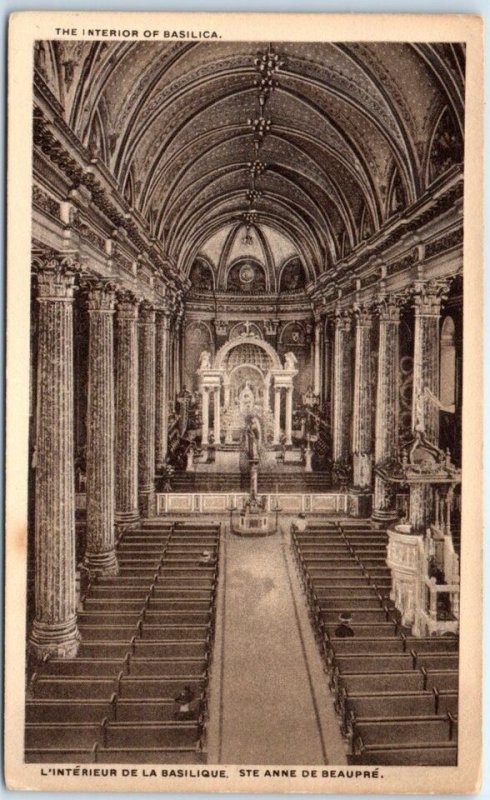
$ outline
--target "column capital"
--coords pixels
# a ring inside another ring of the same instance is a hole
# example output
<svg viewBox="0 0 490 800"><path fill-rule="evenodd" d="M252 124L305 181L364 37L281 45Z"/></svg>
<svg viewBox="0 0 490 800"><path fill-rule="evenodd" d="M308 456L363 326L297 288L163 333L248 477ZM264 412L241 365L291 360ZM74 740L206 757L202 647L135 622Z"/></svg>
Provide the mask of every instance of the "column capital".
<svg viewBox="0 0 490 800"><path fill-rule="evenodd" d="M155 307L150 303L146 301L142 301L139 307L139 325L151 325L155 323Z"/></svg>
<svg viewBox="0 0 490 800"><path fill-rule="evenodd" d="M359 303L355 303L352 309L352 314L355 321L357 327L363 327L367 328L371 327L372 323L372 311L371 307L366 304Z"/></svg>
<svg viewBox="0 0 490 800"><path fill-rule="evenodd" d="M400 323L400 309L403 302L403 298L393 294L379 294L375 301L375 310L379 317L380 321L385 322Z"/></svg>
<svg viewBox="0 0 490 800"><path fill-rule="evenodd" d="M33 258L32 267L37 276L38 302L49 300L64 300L71 301L77 288L75 284L75 278L81 271L81 265L74 257L56 253L49 253L44 256L37 256Z"/></svg>
<svg viewBox="0 0 490 800"><path fill-rule="evenodd" d="M448 296L451 280L449 279L433 279L426 282L421 281L417 281L411 292L413 299L415 313L419 316L435 317L439 317L441 308L441 303Z"/></svg>
<svg viewBox="0 0 490 800"><path fill-rule="evenodd" d="M88 300L88 308L89 312L113 312L115 307L117 284L110 279L106 279L95 277L83 277L81 281L81 288L86 292Z"/></svg>
<svg viewBox="0 0 490 800"><path fill-rule="evenodd" d="M160 329L167 333L170 329L171 325L171 315L168 310L157 307L155 307L155 320Z"/></svg>
<svg viewBox="0 0 490 800"><path fill-rule="evenodd" d="M348 311L344 309L340 309L336 308L334 314L335 325L337 329L349 332L351 328L351 319L350 315Z"/></svg>
<svg viewBox="0 0 490 800"><path fill-rule="evenodd" d="M126 288L123 288L117 291L117 307L118 313L121 318L133 319L137 319L138 317L139 298L130 290Z"/></svg>

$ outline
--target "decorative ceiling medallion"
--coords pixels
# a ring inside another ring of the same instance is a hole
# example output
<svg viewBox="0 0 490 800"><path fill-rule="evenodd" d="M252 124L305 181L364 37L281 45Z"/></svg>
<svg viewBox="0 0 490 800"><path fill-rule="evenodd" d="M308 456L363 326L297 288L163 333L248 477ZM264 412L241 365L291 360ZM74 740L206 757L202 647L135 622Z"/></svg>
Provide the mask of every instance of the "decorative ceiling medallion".
<svg viewBox="0 0 490 800"><path fill-rule="evenodd" d="M239 274L239 277L242 282L247 284L252 282L254 280L255 272L253 266L249 264L246 264L241 267Z"/></svg>

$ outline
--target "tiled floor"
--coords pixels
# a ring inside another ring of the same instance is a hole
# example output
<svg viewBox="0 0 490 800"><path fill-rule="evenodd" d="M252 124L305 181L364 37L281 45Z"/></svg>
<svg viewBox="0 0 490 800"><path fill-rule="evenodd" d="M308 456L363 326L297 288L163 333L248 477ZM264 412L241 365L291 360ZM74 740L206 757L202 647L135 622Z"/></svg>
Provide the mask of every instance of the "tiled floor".
<svg viewBox="0 0 490 800"><path fill-rule="evenodd" d="M215 670L219 673L219 681L220 703L212 703L220 716L216 744L216 760L226 764L303 764L346 763L345 750L334 714L321 659L316 648L299 583L289 551L288 518L283 518L283 531L267 538L242 539L227 532L224 550L224 616L220 625L222 640L216 654Z"/></svg>

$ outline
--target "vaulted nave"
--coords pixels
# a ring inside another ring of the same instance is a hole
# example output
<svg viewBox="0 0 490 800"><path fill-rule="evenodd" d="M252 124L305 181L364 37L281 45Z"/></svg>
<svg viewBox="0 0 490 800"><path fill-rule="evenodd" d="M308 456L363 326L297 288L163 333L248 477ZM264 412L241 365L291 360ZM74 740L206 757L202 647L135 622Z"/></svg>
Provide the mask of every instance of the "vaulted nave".
<svg viewBox="0 0 490 800"><path fill-rule="evenodd" d="M446 765L457 764L463 303L463 172L465 52L459 43L119 42L37 41L34 62L32 243L25 759L30 763Z"/></svg>

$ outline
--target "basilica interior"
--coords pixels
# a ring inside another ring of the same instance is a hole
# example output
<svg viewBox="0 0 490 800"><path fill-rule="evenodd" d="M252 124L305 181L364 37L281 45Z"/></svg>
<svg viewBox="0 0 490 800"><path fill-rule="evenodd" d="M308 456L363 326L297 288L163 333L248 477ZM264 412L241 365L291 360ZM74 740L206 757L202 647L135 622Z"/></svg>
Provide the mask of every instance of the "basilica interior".
<svg viewBox="0 0 490 800"><path fill-rule="evenodd" d="M120 42L37 41L34 56L30 423L25 756L27 762L454 765L457 761L463 286L463 157L465 52L459 43Z"/></svg>

